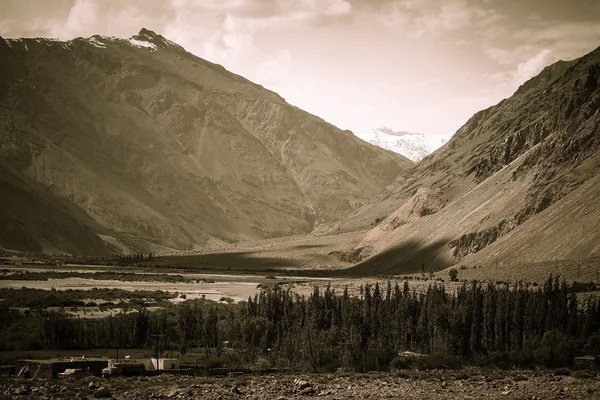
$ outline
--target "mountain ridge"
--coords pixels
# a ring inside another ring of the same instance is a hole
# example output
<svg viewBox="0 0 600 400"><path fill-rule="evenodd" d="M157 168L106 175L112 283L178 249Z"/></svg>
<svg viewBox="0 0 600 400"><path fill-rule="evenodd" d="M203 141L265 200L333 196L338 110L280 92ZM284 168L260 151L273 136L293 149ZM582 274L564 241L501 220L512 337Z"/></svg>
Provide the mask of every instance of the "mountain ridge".
<svg viewBox="0 0 600 400"><path fill-rule="evenodd" d="M33 181L47 186L58 196L78 206L103 228L102 237L136 251L187 250L211 241L239 241L310 232L316 225L342 218L389 184L401 170L412 166L411 161L365 143L319 118L286 103L279 95L217 65L197 57L160 35L144 29L128 40L95 36L63 42L46 39L0 39L0 86L6 89L0 97L0 116L5 122L0 143L0 161Z"/></svg>
<svg viewBox="0 0 600 400"><path fill-rule="evenodd" d="M575 60L551 65L520 87L513 96L477 113L458 130L447 144L426 158L354 213L340 225L341 229L356 229L370 225L375 220L382 221L348 252L361 255L355 270L374 273L396 273L419 272L422 266L434 271L456 265L475 267L483 265L491 277L495 265L543 262L552 259L597 257L599 249L592 244L598 231L583 235L578 227L600 226L600 214L588 203L578 199L588 199L598 188L598 182L592 178L600 171L600 53L598 49ZM421 189L436 190L426 201L443 204L442 208L415 219L395 219L404 205L410 203ZM546 243L533 232L551 228L553 232ZM411 257L399 251L405 244L412 249ZM561 242L559 233L570 239ZM570 221L560 215L571 215Z"/></svg>

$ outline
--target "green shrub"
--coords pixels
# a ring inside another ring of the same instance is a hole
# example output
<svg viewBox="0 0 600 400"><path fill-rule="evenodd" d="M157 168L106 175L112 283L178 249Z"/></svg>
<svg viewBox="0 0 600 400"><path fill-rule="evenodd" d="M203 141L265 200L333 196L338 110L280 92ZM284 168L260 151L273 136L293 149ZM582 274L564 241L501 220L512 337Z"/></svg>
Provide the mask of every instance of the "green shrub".
<svg viewBox="0 0 600 400"><path fill-rule="evenodd" d="M451 268L453 269L450 269L448 273L449 273L450 280L454 282L455 281L457 280L458 274L458 270L455 268Z"/></svg>
<svg viewBox="0 0 600 400"><path fill-rule="evenodd" d="M596 356L600 356L600 332L597 332L592 335L589 338L585 347L585 350L587 354Z"/></svg>
<svg viewBox="0 0 600 400"><path fill-rule="evenodd" d="M510 362L513 366L517 366L525 368L531 367L535 364L534 353L531 349L523 349L520 351L511 351L509 354L509 358Z"/></svg>
<svg viewBox="0 0 600 400"><path fill-rule="evenodd" d="M449 354L434 354L424 357L417 357L412 361L412 365L416 368L421 370L442 369L460 369L464 364L464 360L457 356Z"/></svg>
<svg viewBox="0 0 600 400"><path fill-rule="evenodd" d="M592 372L594 371L586 370L582 370L580 371L576 371L572 373L572 375L574 378L581 379L592 379L596 377L596 373Z"/></svg>
<svg viewBox="0 0 600 400"><path fill-rule="evenodd" d="M534 351L534 360L539 364L551 368L556 368L566 366L572 366L574 361L576 345L572 339L558 330L553 330L545 333L542 338L540 347Z"/></svg>
<svg viewBox="0 0 600 400"><path fill-rule="evenodd" d="M410 364L409 360L406 357L398 356L391 361L390 365L390 369L394 371L397 370L409 369Z"/></svg>
<svg viewBox="0 0 600 400"><path fill-rule="evenodd" d="M570 376L571 374L571 370L567 368L559 368L554 371L555 375L560 376Z"/></svg>

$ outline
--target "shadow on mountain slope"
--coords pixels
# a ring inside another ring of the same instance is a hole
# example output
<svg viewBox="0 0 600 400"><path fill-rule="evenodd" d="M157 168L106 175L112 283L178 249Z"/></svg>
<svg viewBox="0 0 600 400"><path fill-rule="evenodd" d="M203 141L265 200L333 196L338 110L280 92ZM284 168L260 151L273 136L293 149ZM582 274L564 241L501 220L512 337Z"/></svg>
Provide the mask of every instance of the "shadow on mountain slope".
<svg viewBox="0 0 600 400"><path fill-rule="evenodd" d="M292 248L297 249L312 249L328 247L326 245L322 244L309 244L307 245L297 245Z"/></svg>
<svg viewBox="0 0 600 400"><path fill-rule="evenodd" d="M445 248L449 250L447 247L447 241L441 240L430 243L425 243L421 241L411 240L407 240L401 244L385 250L367 259L344 271L348 275L362 275L366 276L380 274L406 274L420 272L438 271L448 267L453 264L452 259L444 256Z"/></svg>
<svg viewBox="0 0 600 400"><path fill-rule="evenodd" d="M179 266L191 269L222 271L238 271L242 272L263 271L271 269L298 267L303 261L284 258L252 256L258 253L248 252L228 252L226 253L215 253L185 256L165 257L164 262L171 266Z"/></svg>
<svg viewBox="0 0 600 400"><path fill-rule="evenodd" d="M46 187L33 181L27 177L0 164L0 247L11 249L17 249L34 252L39 252L79 254L85 252L92 255L105 256L111 254L111 249L94 233L93 229L98 229L96 224L84 211L73 204L57 196Z"/></svg>

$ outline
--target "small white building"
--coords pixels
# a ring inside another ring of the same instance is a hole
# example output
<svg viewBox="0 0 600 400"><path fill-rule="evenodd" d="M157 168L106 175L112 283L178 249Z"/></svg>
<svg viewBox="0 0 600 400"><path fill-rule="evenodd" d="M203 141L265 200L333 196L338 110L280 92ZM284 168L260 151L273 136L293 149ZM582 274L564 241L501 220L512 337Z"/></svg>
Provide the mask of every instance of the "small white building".
<svg viewBox="0 0 600 400"><path fill-rule="evenodd" d="M164 370L179 369L180 365L180 361L179 359L171 358L151 358L153 368L156 370Z"/></svg>
<svg viewBox="0 0 600 400"><path fill-rule="evenodd" d="M129 359L125 358L122 362L124 364L132 364L130 363L137 364L143 364L146 371L155 369L154 366L152 359L147 358L133 359Z"/></svg>

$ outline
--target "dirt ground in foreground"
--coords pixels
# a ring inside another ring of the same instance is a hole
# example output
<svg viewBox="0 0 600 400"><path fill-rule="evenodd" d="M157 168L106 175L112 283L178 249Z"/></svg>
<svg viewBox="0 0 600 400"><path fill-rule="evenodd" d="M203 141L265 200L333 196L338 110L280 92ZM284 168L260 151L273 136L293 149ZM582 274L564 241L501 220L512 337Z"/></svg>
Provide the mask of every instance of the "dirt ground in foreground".
<svg viewBox="0 0 600 400"><path fill-rule="evenodd" d="M84 399L103 398L126 399L213 399L217 400L238 399L298 399L314 397L325 399L525 399L600 399L600 376L587 373L583 375L575 373L571 376L558 376L550 372L479 370L474 368L458 371L411 371L395 373L292 375L241 376L221 378L160 376L154 377L101 379L90 377L79 380L30 380L2 378L0 382L0 399Z"/></svg>

